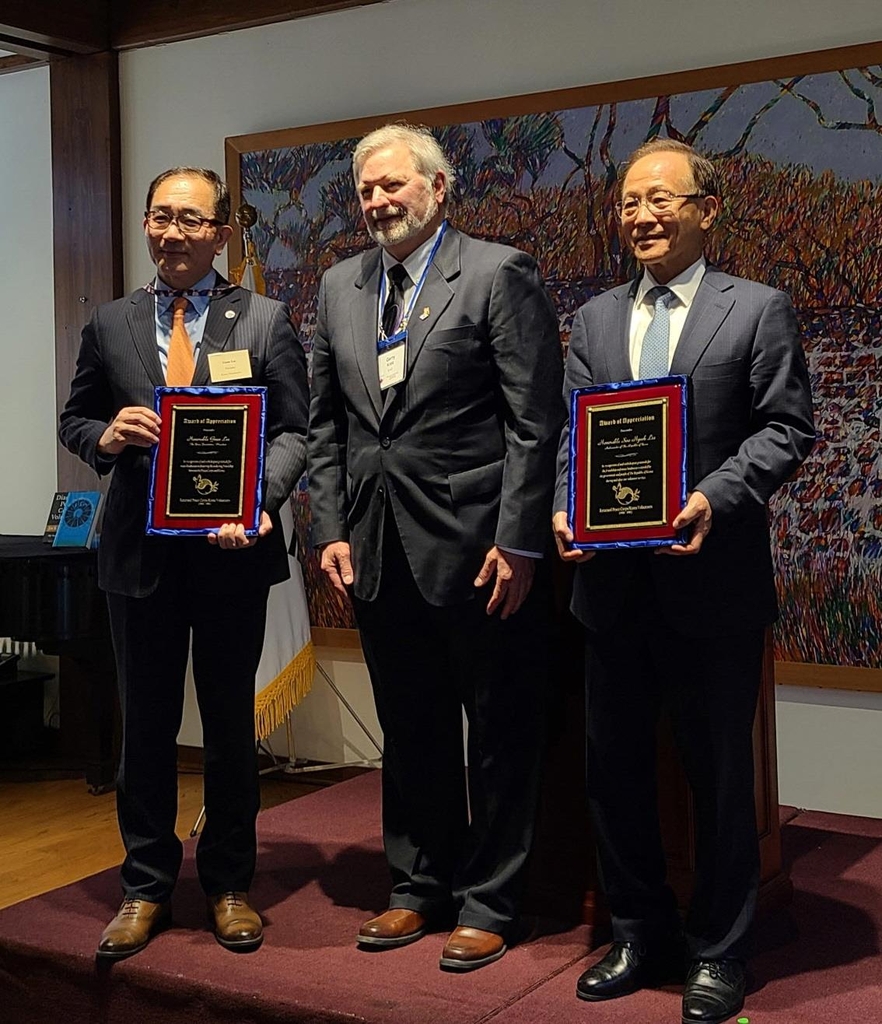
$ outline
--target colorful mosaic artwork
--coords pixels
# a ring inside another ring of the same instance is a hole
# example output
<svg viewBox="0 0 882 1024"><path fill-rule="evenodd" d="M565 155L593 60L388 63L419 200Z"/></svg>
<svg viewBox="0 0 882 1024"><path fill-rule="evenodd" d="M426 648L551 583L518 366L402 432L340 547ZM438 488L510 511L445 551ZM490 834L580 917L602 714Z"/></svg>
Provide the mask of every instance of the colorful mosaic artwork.
<svg viewBox="0 0 882 1024"><path fill-rule="evenodd" d="M882 471L879 416L882 411L882 127L882 68L874 66L680 94L441 126L435 129L456 170L459 186L451 220L470 234L515 245L537 256L558 311L564 346L575 309L591 296L631 277L635 267L619 242L613 209L617 165L642 141L660 135L686 140L720 161L726 176L723 219L711 238L710 259L725 270L787 290L797 309L814 387L819 441L808 462L774 499L771 511L782 613L776 632L776 657L786 661L882 668ZM243 152L240 167L243 197L260 211L254 235L270 294L289 303L305 349L311 351L318 281L324 268L369 246L352 185L349 160L355 139ZM305 571L314 625L352 627L348 611L321 579L315 558L305 556ZM299 496L299 530L308 541L309 505L304 489Z"/></svg>

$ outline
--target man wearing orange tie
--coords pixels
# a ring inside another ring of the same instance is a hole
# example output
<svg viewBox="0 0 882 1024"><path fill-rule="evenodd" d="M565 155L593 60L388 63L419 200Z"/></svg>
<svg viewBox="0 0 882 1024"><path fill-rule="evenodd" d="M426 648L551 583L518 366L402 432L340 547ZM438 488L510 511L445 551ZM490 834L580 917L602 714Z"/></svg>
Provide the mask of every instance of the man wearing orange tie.
<svg viewBox="0 0 882 1024"><path fill-rule="evenodd" d="M121 870L124 903L99 940L97 956L116 960L138 953L171 919L170 897L182 861L182 847L174 832L177 805L176 740L181 720L189 648L203 728L206 822L195 857L218 943L233 951L250 952L263 942L262 921L247 899L256 859L255 823L259 800L253 709L254 679L262 648L269 586L288 578L288 561L276 514L304 470L307 396L305 359L283 304L229 284L212 267L231 235L229 190L214 171L180 166L161 173L149 186L143 225L148 249L158 271L153 281L129 296L98 307L85 328L70 396L61 416L60 441L102 476L112 472L98 554L99 585L107 594L123 717L123 741L117 791L118 818L127 854ZM206 537L145 536L151 449L159 437L160 419L153 409L156 385L211 385L210 354L240 355L241 378L223 383L267 386L264 504L257 537L246 537L242 524L226 523Z"/></svg>

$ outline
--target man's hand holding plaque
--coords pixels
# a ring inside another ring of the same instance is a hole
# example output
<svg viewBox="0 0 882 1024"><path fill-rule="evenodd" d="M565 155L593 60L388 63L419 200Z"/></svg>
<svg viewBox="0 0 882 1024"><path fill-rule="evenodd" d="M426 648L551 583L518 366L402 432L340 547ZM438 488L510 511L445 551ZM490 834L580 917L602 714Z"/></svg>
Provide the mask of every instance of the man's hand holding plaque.
<svg viewBox="0 0 882 1024"><path fill-rule="evenodd" d="M130 406L120 410L108 425L98 442L98 450L103 455L117 456L128 444L142 447L149 447L159 442L160 432L160 419L156 412L146 407Z"/></svg>
<svg viewBox="0 0 882 1024"><path fill-rule="evenodd" d="M574 535L569 522L568 513L562 511L554 513L552 521L552 529L559 557L565 562L580 563L590 560L595 554L595 550L587 550L573 546Z"/></svg>
<svg viewBox="0 0 882 1024"><path fill-rule="evenodd" d="M675 519L673 525L675 529L689 531L688 543L659 548L655 553L660 554L668 554L678 556L686 556L698 554L706 536L710 532L712 521L712 511L710 503L705 495L699 491L695 491L690 494L686 505Z"/></svg>
<svg viewBox="0 0 882 1024"><path fill-rule="evenodd" d="M268 535L273 529L272 521L265 511L260 512L260 522L256 535L247 535L242 523L231 523L223 524L216 533L208 533L207 538L211 544L227 550L234 550L253 546L259 539Z"/></svg>

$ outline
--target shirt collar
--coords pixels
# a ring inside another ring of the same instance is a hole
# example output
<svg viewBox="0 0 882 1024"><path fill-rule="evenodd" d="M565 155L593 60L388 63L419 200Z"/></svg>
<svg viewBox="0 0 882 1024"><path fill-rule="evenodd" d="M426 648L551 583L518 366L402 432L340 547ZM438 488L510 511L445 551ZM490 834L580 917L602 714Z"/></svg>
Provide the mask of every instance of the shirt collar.
<svg viewBox="0 0 882 1024"><path fill-rule="evenodd" d="M702 255L697 261L670 281L666 285L674 294L677 304L688 308L694 300L697 291L706 270L707 263ZM647 293L650 289L659 285L648 268L645 268L637 287L634 298L635 306L645 302Z"/></svg>
<svg viewBox="0 0 882 1024"><path fill-rule="evenodd" d="M159 316L164 316L169 312L175 297L170 295L155 294L157 312ZM210 289L215 286L218 276L215 270L211 269L203 278L192 286L193 291ZM197 314L201 315L207 307L210 301L210 296L191 295L187 297ZM154 288L164 290L170 287L156 276L154 280Z"/></svg>
<svg viewBox="0 0 882 1024"><path fill-rule="evenodd" d="M397 260L383 248L382 253L383 270L387 273L390 268L400 261L403 265L412 283L416 284L420 279L427 266L431 253L442 227L440 224L438 230L402 261Z"/></svg>

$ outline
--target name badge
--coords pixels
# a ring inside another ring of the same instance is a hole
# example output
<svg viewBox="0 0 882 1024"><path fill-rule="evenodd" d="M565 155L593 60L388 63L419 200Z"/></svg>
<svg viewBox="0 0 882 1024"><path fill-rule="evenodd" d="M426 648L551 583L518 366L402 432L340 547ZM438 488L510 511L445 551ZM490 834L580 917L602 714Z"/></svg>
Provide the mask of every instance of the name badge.
<svg viewBox="0 0 882 1024"><path fill-rule="evenodd" d="M208 355L209 374L211 383L218 384L225 381L251 379L252 373L249 350L237 350L229 352L215 352Z"/></svg>
<svg viewBox="0 0 882 1024"><path fill-rule="evenodd" d="M378 372L381 391L402 382L405 376L406 366L407 332L403 331L389 338L381 339L378 345Z"/></svg>

